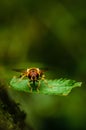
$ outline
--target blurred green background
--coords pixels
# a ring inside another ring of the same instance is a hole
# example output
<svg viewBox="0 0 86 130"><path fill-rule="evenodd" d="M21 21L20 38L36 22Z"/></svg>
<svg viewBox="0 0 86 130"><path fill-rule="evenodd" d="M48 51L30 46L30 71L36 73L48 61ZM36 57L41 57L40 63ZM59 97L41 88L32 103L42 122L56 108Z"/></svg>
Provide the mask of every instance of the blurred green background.
<svg viewBox="0 0 86 130"><path fill-rule="evenodd" d="M49 68L48 72L46 72L46 78L53 79L63 77L74 79L78 81L82 81L83 83L82 87L74 89L67 97L52 96L42 95L36 95L20 92L15 91L8 88L8 92L11 98L15 99L15 102L20 103L20 108L26 112L27 116L26 120L27 124L30 123L32 127L36 130L48 130L60 129L62 128L68 130L86 129L86 124L85 126L86 118L86 86L85 82L86 74L86 5L86 0L69 0L71 1L65 0L40 0L42 1L36 0L4 0L0 2L0 81L4 83L8 86L11 79L14 75L17 75L17 73L12 71L13 68L21 68L34 67L39 67Z"/></svg>

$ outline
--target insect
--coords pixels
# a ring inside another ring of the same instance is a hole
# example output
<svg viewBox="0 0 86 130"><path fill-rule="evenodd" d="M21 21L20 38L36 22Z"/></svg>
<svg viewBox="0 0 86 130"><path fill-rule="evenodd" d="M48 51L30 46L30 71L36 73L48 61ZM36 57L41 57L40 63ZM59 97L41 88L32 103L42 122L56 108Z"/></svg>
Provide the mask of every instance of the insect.
<svg viewBox="0 0 86 130"><path fill-rule="evenodd" d="M38 82L38 87L37 85L36 89L39 93L40 82L41 80L45 80L44 81L47 85L47 81L45 79L44 71L45 71L47 70L42 70L38 68L32 67L34 68L28 68L28 69L24 71L20 69L13 69L14 71L21 72L20 79L21 80L25 77L27 77L29 80L28 85L30 89L31 93L32 92L32 88L31 83L32 82L35 87L36 82Z"/></svg>

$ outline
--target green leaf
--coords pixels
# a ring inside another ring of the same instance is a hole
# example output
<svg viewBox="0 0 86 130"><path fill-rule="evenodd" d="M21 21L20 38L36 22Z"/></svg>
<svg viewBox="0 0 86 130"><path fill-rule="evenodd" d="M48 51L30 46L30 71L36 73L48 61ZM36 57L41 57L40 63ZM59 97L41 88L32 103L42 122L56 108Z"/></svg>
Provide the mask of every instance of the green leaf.
<svg viewBox="0 0 86 130"><path fill-rule="evenodd" d="M29 93L37 93L43 94L56 95L68 95L72 89L72 88L79 87L81 86L82 82L77 82L73 80L67 79L61 79L63 78L59 79L51 80L46 80L46 82L42 80L40 80L40 84L39 93L37 90L38 82L36 82L35 86L34 84L29 82L29 80L30 79L24 79L20 80L19 78L14 77L10 82L11 87L15 89L20 91L24 91ZM28 83L30 83L30 85L32 88L32 92L31 91L31 89L28 85Z"/></svg>

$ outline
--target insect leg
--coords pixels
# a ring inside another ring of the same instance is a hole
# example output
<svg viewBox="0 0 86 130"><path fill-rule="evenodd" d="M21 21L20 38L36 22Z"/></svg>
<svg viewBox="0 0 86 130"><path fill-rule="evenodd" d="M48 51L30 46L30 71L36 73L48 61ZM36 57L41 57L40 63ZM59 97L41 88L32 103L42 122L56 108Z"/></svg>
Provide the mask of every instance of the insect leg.
<svg viewBox="0 0 86 130"><path fill-rule="evenodd" d="M22 80L25 76L26 78L26 75L22 75L20 78Z"/></svg>
<svg viewBox="0 0 86 130"><path fill-rule="evenodd" d="M46 85L50 88L52 87L50 86L49 85L46 79L45 80L45 75L43 75L41 79L42 80L43 80Z"/></svg>
<svg viewBox="0 0 86 130"><path fill-rule="evenodd" d="M25 74L21 75L21 76L18 81L21 81L25 76L26 78L26 74Z"/></svg>
<svg viewBox="0 0 86 130"><path fill-rule="evenodd" d="M30 92L32 92L32 88L29 82L28 83L28 87L30 88Z"/></svg>
<svg viewBox="0 0 86 130"><path fill-rule="evenodd" d="M40 81L38 81L38 85L36 89L37 91L38 93L39 91L40 85Z"/></svg>

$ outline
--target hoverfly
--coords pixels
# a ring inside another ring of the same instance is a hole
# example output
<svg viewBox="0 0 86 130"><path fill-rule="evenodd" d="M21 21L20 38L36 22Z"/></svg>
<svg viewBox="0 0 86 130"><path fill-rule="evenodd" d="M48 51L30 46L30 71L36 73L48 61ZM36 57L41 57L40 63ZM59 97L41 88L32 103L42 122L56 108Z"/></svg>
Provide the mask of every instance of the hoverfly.
<svg viewBox="0 0 86 130"><path fill-rule="evenodd" d="M39 93L40 82L41 80L45 80L44 81L47 85L47 81L45 79L44 71L48 70L46 69L47 70L42 70L38 68L32 67L34 68L29 68L25 70L19 69L13 69L14 71L21 72L20 79L21 80L26 77L29 79L28 86L30 89L32 93L32 86L30 84L32 83L35 87L35 83L38 82L38 84L36 88L36 89Z"/></svg>

